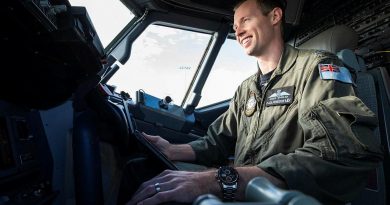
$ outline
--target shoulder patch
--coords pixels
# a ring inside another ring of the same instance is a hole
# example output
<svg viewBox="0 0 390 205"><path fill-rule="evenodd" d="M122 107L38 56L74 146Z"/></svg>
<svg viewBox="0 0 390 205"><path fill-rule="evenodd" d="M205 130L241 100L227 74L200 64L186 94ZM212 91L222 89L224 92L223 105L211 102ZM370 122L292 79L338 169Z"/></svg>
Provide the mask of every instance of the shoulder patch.
<svg viewBox="0 0 390 205"><path fill-rule="evenodd" d="M255 92L251 91L250 94L250 98L247 100L245 108L245 115L248 117L252 116L253 114L256 110L256 106L257 102L256 100L256 96Z"/></svg>
<svg viewBox="0 0 390 205"><path fill-rule="evenodd" d="M346 67L343 67L332 64L318 64L318 67L321 79L324 80L335 80L346 83L352 84L352 77L349 71Z"/></svg>

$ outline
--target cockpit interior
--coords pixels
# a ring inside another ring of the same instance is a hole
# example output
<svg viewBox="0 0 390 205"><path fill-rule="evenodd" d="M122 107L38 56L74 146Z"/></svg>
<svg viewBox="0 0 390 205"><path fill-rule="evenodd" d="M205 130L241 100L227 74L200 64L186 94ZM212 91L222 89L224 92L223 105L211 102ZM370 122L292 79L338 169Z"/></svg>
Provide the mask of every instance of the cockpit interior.
<svg viewBox="0 0 390 205"><path fill-rule="evenodd" d="M149 143L137 135L138 131L161 136L172 143L186 143L204 136L209 125L227 109L238 83L257 70L256 62L250 59L241 65L236 53L244 53L236 45L233 25L233 9L238 0L124 0L112 2L121 6L129 16L111 39L104 38L94 16L102 16L107 28L119 24L115 12L111 13L102 6L98 12L87 6L76 5L70 0L6 0L1 2L0 16L2 28L0 34L2 57L0 88L0 205L22 205L123 204L129 199L123 186L125 180L132 180L137 177L129 174L128 162L133 159L145 161L151 173L138 173L142 175L154 175L166 169L176 169L174 165ZM373 137L380 142L384 152L384 161L369 177L366 187L357 199L348 203L352 205L371 204L385 205L389 203L390 165L390 1L384 0L309 0L287 0L284 30L284 42L298 48L324 50L336 54L356 75L357 94L377 116L379 124ZM284 204L280 200L273 203L265 201L257 204ZM237 71L241 66L253 69L243 72Z"/></svg>

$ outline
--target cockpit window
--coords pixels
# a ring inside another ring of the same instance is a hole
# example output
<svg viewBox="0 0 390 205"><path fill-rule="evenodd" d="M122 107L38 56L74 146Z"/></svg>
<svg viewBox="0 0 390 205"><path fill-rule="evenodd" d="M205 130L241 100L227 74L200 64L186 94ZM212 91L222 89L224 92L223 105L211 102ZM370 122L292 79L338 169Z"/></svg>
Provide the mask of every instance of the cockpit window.
<svg viewBox="0 0 390 205"><path fill-rule="evenodd" d="M134 17L130 10L123 4L119 1L95 0L91 1L85 0L68 0L72 6L81 6L86 7L87 11L92 22L103 46L106 47L119 33Z"/></svg>
<svg viewBox="0 0 390 205"><path fill-rule="evenodd" d="M133 43L130 58L125 65L121 65L119 70L113 75L107 83L116 86L116 92L124 91L127 92L134 98L136 91L141 90L159 98L170 96L175 104L180 104L182 101L186 92L189 87L198 67L198 66L211 38L211 35L182 29L157 25L149 25L146 29Z"/></svg>
<svg viewBox="0 0 390 205"><path fill-rule="evenodd" d="M197 107L202 107L225 100L232 98L237 88L243 80L256 73L257 72L256 59L245 54L244 50L240 46L234 39L226 39L226 40L220 51L212 69L202 91L202 97Z"/></svg>

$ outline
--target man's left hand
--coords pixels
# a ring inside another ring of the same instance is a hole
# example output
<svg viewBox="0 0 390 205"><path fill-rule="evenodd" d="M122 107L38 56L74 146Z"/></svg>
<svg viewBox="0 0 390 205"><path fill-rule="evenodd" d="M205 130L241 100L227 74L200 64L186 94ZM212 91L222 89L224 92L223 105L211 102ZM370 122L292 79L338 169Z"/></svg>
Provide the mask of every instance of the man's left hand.
<svg viewBox="0 0 390 205"><path fill-rule="evenodd" d="M214 194L218 192L220 188L215 178L215 171L198 172L176 171L168 170L162 171L162 173L148 181L144 182L135 193L132 198L127 204L128 205L142 204L143 205L153 205L172 201L186 203L191 203L199 196L208 193Z"/></svg>

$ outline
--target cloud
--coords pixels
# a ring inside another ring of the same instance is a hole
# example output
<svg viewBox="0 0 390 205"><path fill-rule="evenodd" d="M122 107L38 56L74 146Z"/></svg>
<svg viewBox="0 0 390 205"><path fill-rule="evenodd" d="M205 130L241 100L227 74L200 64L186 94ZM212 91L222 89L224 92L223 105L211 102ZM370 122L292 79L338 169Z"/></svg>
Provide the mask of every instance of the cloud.
<svg viewBox="0 0 390 205"><path fill-rule="evenodd" d="M150 32L157 35L162 38L166 38L165 37L177 35L180 31L181 30L174 29L167 27L155 25L153 25L148 28L149 32Z"/></svg>
<svg viewBox="0 0 390 205"><path fill-rule="evenodd" d="M190 40L192 40L196 42L198 44L203 45L207 43L211 37L209 34L197 33L191 33L189 36Z"/></svg>
<svg viewBox="0 0 390 205"><path fill-rule="evenodd" d="M190 41L190 40L198 44L204 45L210 39L210 35L208 34L199 33L183 30L167 27L155 25L153 25L148 28L149 35L150 35L157 39L157 38L161 40L162 41L166 41L170 43L171 45L175 45L181 43L185 41Z"/></svg>
<svg viewBox="0 0 390 205"><path fill-rule="evenodd" d="M141 36L141 37L137 39L133 45L132 51L138 51L136 52L132 52L132 54L131 58L136 59L138 59L142 61L146 60L149 61L155 61L155 58L159 56L164 50L164 47L161 42L160 42L153 38L145 36Z"/></svg>
<svg viewBox="0 0 390 205"><path fill-rule="evenodd" d="M169 42L169 44L174 45L178 44L177 43L175 40L170 38L171 39L167 39L167 42Z"/></svg>

